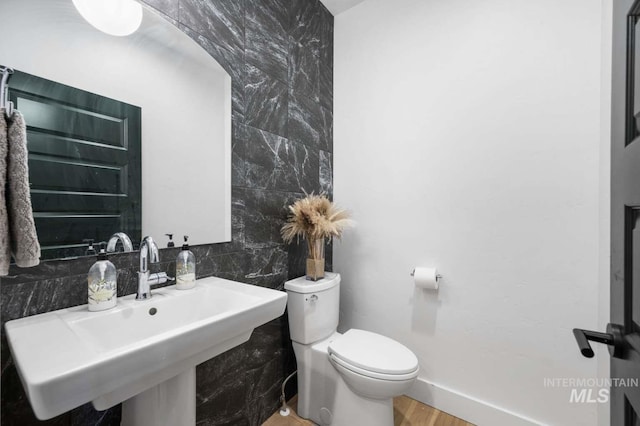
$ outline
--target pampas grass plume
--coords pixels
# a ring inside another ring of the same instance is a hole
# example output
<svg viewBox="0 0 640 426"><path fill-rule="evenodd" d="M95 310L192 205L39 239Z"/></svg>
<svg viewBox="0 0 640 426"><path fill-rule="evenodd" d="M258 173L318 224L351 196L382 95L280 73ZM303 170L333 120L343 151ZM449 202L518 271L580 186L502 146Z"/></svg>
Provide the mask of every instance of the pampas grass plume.
<svg viewBox="0 0 640 426"><path fill-rule="evenodd" d="M281 232L282 238L286 243L290 243L295 238L305 238L311 244L314 240L334 237L341 238L343 231L354 224L348 211L339 208L327 198L325 194L315 195L312 193L303 198L296 201L289 208L289 216L286 224L282 227Z"/></svg>

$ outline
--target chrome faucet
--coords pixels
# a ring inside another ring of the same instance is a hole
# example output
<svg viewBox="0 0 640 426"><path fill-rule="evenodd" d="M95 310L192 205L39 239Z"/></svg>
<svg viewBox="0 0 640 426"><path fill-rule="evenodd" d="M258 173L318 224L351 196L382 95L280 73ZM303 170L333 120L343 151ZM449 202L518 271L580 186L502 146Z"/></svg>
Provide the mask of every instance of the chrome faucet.
<svg viewBox="0 0 640 426"><path fill-rule="evenodd" d="M106 252L115 252L118 241L122 241L123 251L125 252L129 252L133 251L133 245L130 238L128 237L126 233L122 232L117 232L119 233L114 233L111 237L108 242Z"/></svg>
<svg viewBox="0 0 640 426"><path fill-rule="evenodd" d="M143 300L151 298L151 286L161 284L166 282L170 279L165 272L150 274L148 267L148 263L157 263L159 260L159 253L158 248L152 237L147 236L142 239L140 246L140 269L138 273L138 287L136 296L136 300Z"/></svg>

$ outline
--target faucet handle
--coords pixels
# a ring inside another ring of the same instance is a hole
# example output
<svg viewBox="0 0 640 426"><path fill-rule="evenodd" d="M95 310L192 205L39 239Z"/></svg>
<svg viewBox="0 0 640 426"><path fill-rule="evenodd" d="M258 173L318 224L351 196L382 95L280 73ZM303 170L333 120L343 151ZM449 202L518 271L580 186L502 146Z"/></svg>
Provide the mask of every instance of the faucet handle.
<svg viewBox="0 0 640 426"><path fill-rule="evenodd" d="M147 281L150 287L151 286L162 284L175 279L173 277L169 277L165 272L158 272L160 273L155 273L149 274L149 277Z"/></svg>

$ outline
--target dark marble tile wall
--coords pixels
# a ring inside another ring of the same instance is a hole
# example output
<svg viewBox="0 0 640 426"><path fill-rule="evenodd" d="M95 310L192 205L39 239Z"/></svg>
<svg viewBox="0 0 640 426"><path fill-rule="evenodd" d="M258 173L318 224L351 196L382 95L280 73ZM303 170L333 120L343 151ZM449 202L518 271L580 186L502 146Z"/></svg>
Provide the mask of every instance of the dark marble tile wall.
<svg viewBox="0 0 640 426"><path fill-rule="evenodd" d="M270 288L282 289L284 281L304 274L304 245L285 246L278 232L286 217L286 206L305 192L325 192L332 196L333 107L333 17L318 0L145 0L194 39L226 68L232 77L233 119L232 242L193 247L199 277L212 275ZM280 388L284 378L295 369L295 358L290 344L287 321L285 316L256 329L248 342L197 367L197 425L259 425L278 408ZM1 324L12 319L86 303L86 273L94 259L79 259L63 261L49 261L30 269L11 268L10 276L1 279ZM120 407L97 413L89 404L46 422L38 422L33 415L13 364L2 326L1 347L1 421L3 425L119 425ZM119 272L119 296L135 292L138 255L120 254L111 257ZM162 263L151 266L153 270L172 271L177 249L166 249L161 252ZM331 248L327 246L327 268L331 269ZM295 382L289 387L295 393Z"/></svg>

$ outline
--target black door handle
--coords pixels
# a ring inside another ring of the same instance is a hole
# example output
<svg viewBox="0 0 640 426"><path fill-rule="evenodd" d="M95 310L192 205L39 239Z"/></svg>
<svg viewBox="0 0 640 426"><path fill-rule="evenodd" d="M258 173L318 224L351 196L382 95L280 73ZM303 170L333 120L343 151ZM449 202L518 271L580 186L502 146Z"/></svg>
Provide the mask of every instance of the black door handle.
<svg viewBox="0 0 640 426"><path fill-rule="evenodd" d="M594 353L589 343L589 340L600 343L607 344L611 356L616 357L620 357L624 347L623 330L622 326L614 324L607 324L607 333L604 333L593 331L575 328L573 332L582 355L588 358L592 358Z"/></svg>

